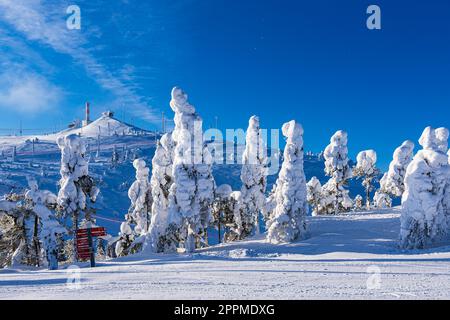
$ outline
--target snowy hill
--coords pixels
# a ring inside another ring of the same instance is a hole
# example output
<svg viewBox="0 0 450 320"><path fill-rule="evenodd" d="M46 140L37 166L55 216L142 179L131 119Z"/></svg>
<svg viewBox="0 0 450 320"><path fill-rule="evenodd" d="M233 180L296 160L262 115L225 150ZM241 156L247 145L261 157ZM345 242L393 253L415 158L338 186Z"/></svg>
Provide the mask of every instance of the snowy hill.
<svg viewBox="0 0 450 320"><path fill-rule="evenodd" d="M306 240L284 245L271 245L258 238L215 246L200 250L191 255L169 255L159 254L144 256L137 255L100 262L96 268L89 268L87 263L77 264L82 269L59 270L55 271L28 269L3 270L0 274L0 298L8 299L130 299L303 299L450 299L450 283L447 278L450 267L450 246L414 251L402 251L397 248L397 239L399 227L399 213L397 209L391 210L345 214L338 216L308 217L310 237ZM79 279L78 286L73 285L72 279Z"/></svg>
<svg viewBox="0 0 450 320"><path fill-rule="evenodd" d="M11 155L12 147L16 147L17 154L28 155L32 155L34 139L34 147L37 154L41 154L44 152L60 152L55 142L59 137L71 134L76 134L90 141L91 143L99 138L108 140L114 142L115 138L119 136L136 136L141 135L150 136L154 136L155 134L115 119L113 115L105 112L101 117L85 126L77 128L69 128L53 134L22 136L0 136L0 151L5 155ZM102 144L105 142L103 139Z"/></svg>

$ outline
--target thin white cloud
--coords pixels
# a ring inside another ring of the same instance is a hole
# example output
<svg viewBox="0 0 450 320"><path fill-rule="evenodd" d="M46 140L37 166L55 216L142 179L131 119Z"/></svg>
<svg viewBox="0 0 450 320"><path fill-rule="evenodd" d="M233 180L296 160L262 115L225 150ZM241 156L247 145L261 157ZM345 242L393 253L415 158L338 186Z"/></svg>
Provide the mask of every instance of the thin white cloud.
<svg viewBox="0 0 450 320"><path fill-rule="evenodd" d="M58 105L61 100L63 95L60 89L47 81L45 78L37 74L23 71L11 70L0 75L0 109L7 110L13 110L17 112L24 113L31 115L38 114L46 111L53 107Z"/></svg>
<svg viewBox="0 0 450 320"><path fill-rule="evenodd" d="M97 82L101 87L112 92L117 99L114 104L127 106L129 111L142 119L153 123L159 121L157 114L150 105L147 98L139 95L133 89L137 87L129 82L130 80L129 73L125 79L121 78L120 71L117 75L112 72L95 57L88 48L88 39L84 36L82 31L74 30L67 30L64 17L65 9L62 5L44 5L42 1L36 0L0 0L0 18L26 37L28 40L35 41L43 45L51 47L56 52L69 55L75 62L81 65L85 68L87 74Z"/></svg>

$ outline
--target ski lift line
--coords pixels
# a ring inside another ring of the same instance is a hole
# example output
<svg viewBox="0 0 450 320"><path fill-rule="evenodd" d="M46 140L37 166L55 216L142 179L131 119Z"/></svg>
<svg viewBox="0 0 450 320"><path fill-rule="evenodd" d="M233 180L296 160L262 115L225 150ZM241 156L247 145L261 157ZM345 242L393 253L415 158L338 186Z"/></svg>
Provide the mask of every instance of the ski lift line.
<svg viewBox="0 0 450 320"><path fill-rule="evenodd" d="M116 220L108 218L103 217L98 215L93 215L93 217L98 218L98 219L108 221L117 223L121 224L123 221Z"/></svg>
<svg viewBox="0 0 450 320"><path fill-rule="evenodd" d="M20 151L16 152L16 155L19 156L40 155L45 155L61 153L60 152L59 148L54 150L43 151L29 152L24 151L20 152ZM142 143L138 143L128 144L124 143L120 144L117 144L116 147L125 147L125 146L129 148L147 146L153 146L155 142L151 141L150 142ZM101 146L100 151L105 151L112 150L115 148L113 147L102 147ZM90 154L91 153L95 153L96 152L91 150ZM6 154L11 154L11 152L7 152ZM91 146L93 146L92 143Z"/></svg>
<svg viewBox="0 0 450 320"><path fill-rule="evenodd" d="M5 131L42 131L53 131L56 129L54 128L30 128L26 129L10 128L0 128L0 130Z"/></svg>

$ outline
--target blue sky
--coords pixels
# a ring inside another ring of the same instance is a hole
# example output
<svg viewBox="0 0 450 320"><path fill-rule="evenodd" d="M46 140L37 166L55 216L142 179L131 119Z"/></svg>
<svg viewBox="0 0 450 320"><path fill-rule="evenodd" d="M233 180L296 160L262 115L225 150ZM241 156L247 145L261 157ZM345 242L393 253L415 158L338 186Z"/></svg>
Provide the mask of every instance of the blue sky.
<svg viewBox="0 0 450 320"><path fill-rule="evenodd" d="M82 118L84 101L91 101L94 116L107 109L113 109L119 118L149 129L158 127L161 110L171 117L169 105L170 90L175 84L184 87L208 127L218 115L220 129L245 127L250 116L257 113L264 128L278 128L286 121L294 119L303 124L305 131L305 150L320 151L326 146L331 135L338 129L348 130L350 155L354 158L358 151L371 148L378 152L379 164L385 170L394 150L405 138L416 142L425 125L450 127L450 22L450 4L447 0L413 1L335 1L327 0L305 1L223 0L145 1L129 0L93 1L74 1L0 0L0 128L16 128L21 121L24 128L49 129L60 128L75 118ZM81 6L82 30L67 30L65 9L72 4ZM366 9L371 3L381 6L382 30L366 29Z"/></svg>

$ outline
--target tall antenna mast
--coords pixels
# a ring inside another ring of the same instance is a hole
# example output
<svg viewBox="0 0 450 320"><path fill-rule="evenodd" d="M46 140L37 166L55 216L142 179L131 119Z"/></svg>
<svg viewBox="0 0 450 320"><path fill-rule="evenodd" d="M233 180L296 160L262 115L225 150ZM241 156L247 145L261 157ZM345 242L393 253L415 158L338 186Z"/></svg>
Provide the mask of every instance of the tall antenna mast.
<svg viewBox="0 0 450 320"><path fill-rule="evenodd" d="M90 122L90 104L91 103L87 102L85 104L85 120L82 121L82 126L87 126Z"/></svg>

